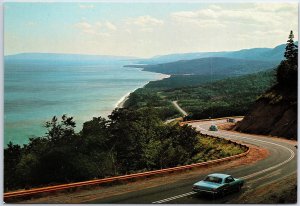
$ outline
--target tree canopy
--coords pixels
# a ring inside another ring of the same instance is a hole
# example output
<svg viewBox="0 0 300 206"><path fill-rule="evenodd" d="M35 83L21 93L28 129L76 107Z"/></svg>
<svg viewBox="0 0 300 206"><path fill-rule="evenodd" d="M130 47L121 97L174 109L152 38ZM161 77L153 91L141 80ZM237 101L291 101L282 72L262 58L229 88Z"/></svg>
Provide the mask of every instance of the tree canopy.
<svg viewBox="0 0 300 206"><path fill-rule="evenodd" d="M45 123L46 132L44 136L31 138L28 144L21 146L10 143L4 151L5 155L4 162L4 178L5 190L17 188L25 188L43 184L65 183L105 177L163 168L180 165L188 163L197 152L196 146L198 139L196 131L189 126L181 127L178 124L174 125L166 125L161 121L157 112L152 108L145 108L138 111L120 108L113 111L111 115L107 119L98 117L84 123L82 129L78 134L74 130L76 125L72 118L64 115L60 118L54 117Z"/></svg>
<svg viewBox="0 0 300 206"><path fill-rule="evenodd" d="M294 43L293 38L294 38L293 31L291 31L286 45L286 49L284 54L285 60L281 61L280 65L277 67L276 72L277 83L282 86L285 87L291 87L289 88L294 89L297 87L298 79L298 46Z"/></svg>

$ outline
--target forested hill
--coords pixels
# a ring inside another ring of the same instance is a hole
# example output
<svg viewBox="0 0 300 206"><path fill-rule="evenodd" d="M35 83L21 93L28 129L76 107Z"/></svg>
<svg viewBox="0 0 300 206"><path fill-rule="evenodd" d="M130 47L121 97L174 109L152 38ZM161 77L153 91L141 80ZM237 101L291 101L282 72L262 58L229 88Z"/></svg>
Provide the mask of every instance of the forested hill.
<svg viewBox="0 0 300 206"><path fill-rule="evenodd" d="M266 61L254 60L238 59L219 57L211 57L207 58L203 58L191 60L184 60L168 63L153 65L140 65L135 67L140 67L144 68L144 70L148 71L161 73L166 74L175 74L210 75L216 75L235 76L253 73L266 70L278 65L278 61Z"/></svg>
<svg viewBox="0 0 300 206"><path fill-rule="evenodd" d="M249 111L249 107L256 101L257 97L269 88L274 83L274 69L269 70L253 74L223 79L223 77L214 76L217 78L212 79L208 76L203 76L203 77L196 75L180 75L158 81L151 82L144 87L137 90L130 94L129 99L125 102L125 107L139 110L140 109L148 107L155 107L159 112L161 119L170 119L176 117L179 115L175 108L172 106L171 101L178 101L178 103L183 109L189 113L188 120L193 119L201 119L211 117L219 117L239 115L244 115Z"/></svg>
<svg viewBox="0 0 300 206"><path fill-rule="evenodd" d="M210 52L204 52L182 53L172 54L156 56L148 59L139 60L138 63L141 64L158 64L172 62L182 60L187 60L203 58L212 57L223 57L239 59L259 60L268 61L277 61L279 62L284 59L282 55L284 52L285 48L285 44L281 44L273 48L256 48L244 49L236 51L232 51ZM298 45L298 42L295 42L296 45Z"/></svg>

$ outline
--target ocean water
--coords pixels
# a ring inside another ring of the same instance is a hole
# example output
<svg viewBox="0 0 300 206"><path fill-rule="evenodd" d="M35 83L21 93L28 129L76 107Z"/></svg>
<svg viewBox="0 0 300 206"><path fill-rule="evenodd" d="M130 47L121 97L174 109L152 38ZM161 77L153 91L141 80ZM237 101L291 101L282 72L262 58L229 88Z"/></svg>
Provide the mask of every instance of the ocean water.
<svg viewBox="0 0 300 206"><path fill-rule="evenodd" d="M4 146L10 141L17 144L22 144L27 143L29 137L40 136L44 135L46 131L43 126L45 122L51 119L54 115L59 116L66 114L69 116L73 116L77 124L76 130L79 131L82 127L82 123L95 117L102 116L106 118L122 99L131 92L144 85L150 81L164 78L165 75L143 71L135 68L123 68L124 62L115 61L114 63L85 63L81 65L61 65L57 64L53 65L45 63L25 61L16 63L10 62L5 62L4 71Z"/></svg>

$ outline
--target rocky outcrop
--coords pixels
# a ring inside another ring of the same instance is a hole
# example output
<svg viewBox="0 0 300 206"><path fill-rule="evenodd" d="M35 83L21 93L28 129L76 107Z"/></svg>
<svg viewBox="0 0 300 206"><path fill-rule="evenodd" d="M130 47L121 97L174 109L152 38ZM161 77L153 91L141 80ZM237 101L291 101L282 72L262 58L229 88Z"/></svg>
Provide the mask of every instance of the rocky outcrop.
<svg viewBox="0 0 300 206"><path fill-rule="evenodd" d="M290 139L297 139L297 90L293 89L286 88L282 89L277 85L268 91L259 98L253 106L248 115L240 122L238 122L234 130L249 133L267 135L283 137Z"/></svg>

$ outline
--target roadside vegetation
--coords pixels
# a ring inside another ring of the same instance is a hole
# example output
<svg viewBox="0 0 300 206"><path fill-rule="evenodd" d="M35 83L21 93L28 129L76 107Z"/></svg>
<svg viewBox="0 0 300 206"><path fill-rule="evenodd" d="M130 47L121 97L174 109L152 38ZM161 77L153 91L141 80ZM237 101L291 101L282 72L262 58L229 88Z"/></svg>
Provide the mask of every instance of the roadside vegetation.
<svg viewBox="0 0 300 206"><path fill-rule="evenodd" d="M200 136L199 137L199 142L197 145L197 147L199 151L193 158L193 162L203 162L211 160L218 159L239 154L245 152L245 148L241 147L237 144L232 142L231 144L228 140L217 138L205 135L203 136L204 135Z"/></svg>
<svg viewBox="0 0 300 206"><path fill-rule="evenodd" d="M21 188L30 188L43 185L53 185L61 183L67 183L94 179L159 169L183 165L231 155L234 154L228 150L242 152L238 145L231 148L234 145L222 146L227 141L210 140L196 132L192 127L187 125L181 126L178 124L165 124L159 117L158 111L153 108L148 107L140 110L117 109L106 119L101 117L95 118L83 124L83 128L78 134L74 130L76 124L72 118L65 115L60 119L56 117L45 123L46 132L44 136L31 138L28 144L22 146L9 143L4 150L4 185L5 191L15 190Z"/></svg>

